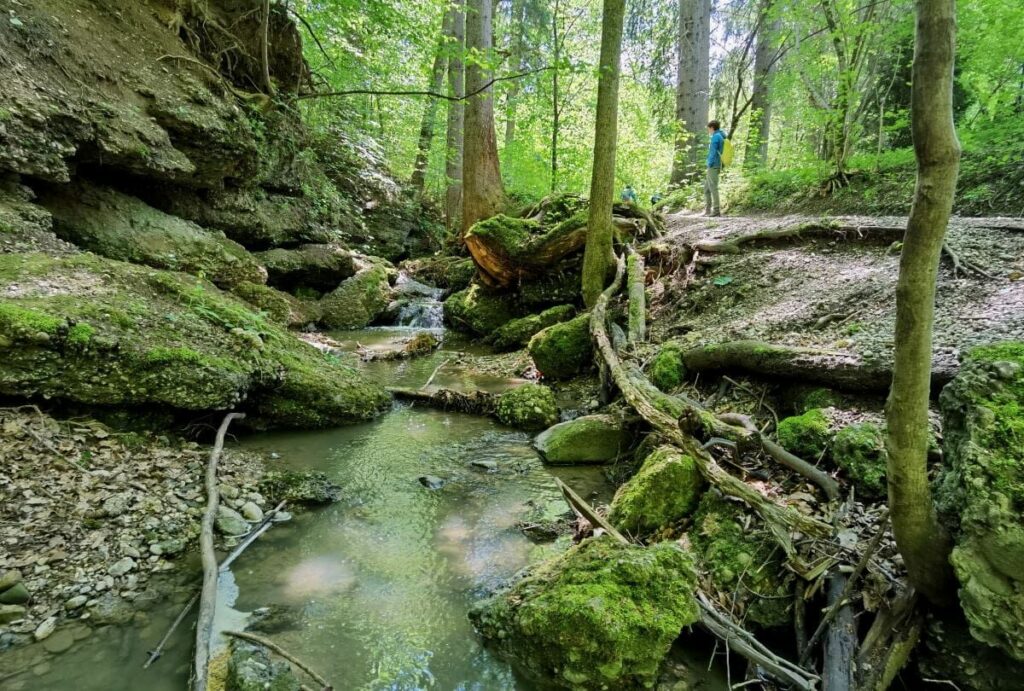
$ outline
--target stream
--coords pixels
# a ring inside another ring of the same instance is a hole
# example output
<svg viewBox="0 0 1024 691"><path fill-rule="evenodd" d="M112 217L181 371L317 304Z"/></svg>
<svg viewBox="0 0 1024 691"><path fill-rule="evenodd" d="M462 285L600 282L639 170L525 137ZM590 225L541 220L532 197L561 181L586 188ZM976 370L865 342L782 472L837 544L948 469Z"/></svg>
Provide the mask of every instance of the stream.
<svg viewBox="0 0 1024 691"><path fill-rule="evenodd" d="M569 538L540 545L523 536L516 523L538 516L557 516L568 510L552 478L558 476L583 496L607 503L613 492L599 467L546 468L530 445L531 436L488 419L395 402L391 412L370 423L319 431L263 433L242 438L238 445L265 453L279 467L322 470L343 489L342 500L325 508L297 512L292 521L277 525L248 549L220 581L215 631L245 628L255 610L266 609L255 630L311 664L338 689L530 690L538 688L481 645L466 616L472 603L530 563L566 548ZM144 671L141 665L191 592L184 579L197 571L196 561L180 572L175 596L135 616L131 624L93 629L71 623L75 644L56 656L35 644L0 656L0 668L12 663L32 672L0 685L4 689L44 689L173 691L187 688L192 630L183 624L154 668ZM518 383L443 365L457 351L472 347L455 335L442 333L436 296L419 295L400 312L400 326L330 334L346 350L393 347L423 328L444 336L444 346L432 355L412 360L373 361L362 364L369 375L388 385L420 387L432 376L434 386L499 392ZM707 677L708 651L675 650L679 663L702 671L697 688L727 688L717 672ZM440 489L427 489L418 478L430 475L445 481ZM214 649L226 641L216 635Z"/></svg>

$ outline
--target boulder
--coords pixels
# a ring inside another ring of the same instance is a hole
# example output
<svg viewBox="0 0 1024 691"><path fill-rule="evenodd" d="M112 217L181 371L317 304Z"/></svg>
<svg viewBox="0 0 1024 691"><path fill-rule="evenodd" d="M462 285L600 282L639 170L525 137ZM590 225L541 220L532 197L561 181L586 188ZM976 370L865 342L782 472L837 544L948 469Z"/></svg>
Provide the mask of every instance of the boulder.
<svg viewBox="0 0 1024 691"><path fill-rule="evenodd" d="M830 417L826 414L826 409L815 408L797 416L792 416L785 418L779 422L777 432L778 442L787 450L813 463L825 453L833 435Z"/></svg>
<svg viewBox="0 0 1024 691"><path fill-rule="evenodd" d="M479 335L489 335L516 317L517 311L513 300L507 293L499 294L490 293L480 285L471 285L470 287L451 295L444 303L444 315L446 322L455 328L475 333Z"/></svg>
<svg viewBox="0 0 1024 691"><path fill-rule="evenodd" d="M538 314L511 320L501 327L490 336L488 340L499 350L513 350L525 346L536 333L552 325L566 321L572 318L576 311L574 306L566 304L552 307Z"/></svg>
<svg viewBox="0 0 1024 691"><path fill-rule="evenodd" d="M573 319L544 329L532 337L528 345L528 351L535 365L543 376L555 379L569 379L592 365L593 357L593 348L589 328L589 314L582 314Z"/></svg>
<svg viewBox="0 0 1024 691"><path fill-rule="evenodd" d="M832 445L832 458L836 465L841 468L855 485L861 496L871 499L884 499L887 493L886 478L887 457L882 429L870 421L846 426L837 432Z"/></svg>
<svg viewBox="0 0 1024 691"><path fill-rule="evenodd" d="M0 604L0 625L7 624L24 619L27 613L26 607L22 605L12 605Z"/></svg>
<svg viewBox="0 0 1024 691"><path fill-rule="evenodd" d="M526 384L500 394L496 410L497 418L504 424L529 431L536 431L550 426L558 421L558 407L553 393L550 388L539 384Z"/></svg>
<svg viewBox="0 0 1024 691"><path fill-rule="evenodd" d="M607 536L586 540L560 556L538 566L508 588L475 605L469 616L484 638L536 680L563 688L586 689L650 687L654 684L660 664L683 628L698 620L698 609L694 596L696 577L691 558L674 543L661 543L648 547L624 545Z"/></svg>
<svg viewBox="0 0 1024 691"><path fill-rule="evenodd" d="M960 585L959 600L974 638L997 647L1016 660L1024 661L1024 530L1024 343L1016 342L976 348L969 353L959 374L943 391L939 399L943 417L945 467L937 494L939 509L956 528L952 564Z"/></svg>
<svg viewBox="0 0 1024 691"><path fill-rule="evenodd" d="M233 293L266 315L268 319L288 327L299 329L318 322L320 318L320 311L318 303L297 297L269 286L247 282L243 282L231 289Z"/></svg>
<svg viewBox="0 0 1024 691"><path fill-rule="evenodd" d="M38 254L0 255L0 288L6 295L0 306L0 395L55 398L84 404L126 408L143 405L193 411L221 411L240 408L250 413L245 423L257 427L322 427L373 418L390 400L381 386L368 382L359 372L322 353L256 313L244 303L195 277L124 263L89 254L54 257Z"/></svg>
<svg viewBox="0 0 1024 691"><path fill-rule="evenodd" d="M338 244L304 244L292 249L279 248L256 253L254 257L265 266L268 274L268 282L271 286L288 291L294 291L299 288L307 288L326 293L334 289L343 281L356 273L355 258L349 250Z"/></svg>
<svg viewBox="0 0 1024 691"><path fill-rule="evenodd" d="M299 691L300 683L287 662L273 660L265 647L236 639L232 639L225 687L225 691Z"/></svg>
<svg viewBox="0 0 1024 691"><path fill-rule="evenodd" d="M1 593L13 587L22 581L23 577L22 572L16 569L11 569L0 574L0 593Z"/></svg>
<svg viewBox="0 0 1024 691"><path fill-rule="evenodd" d="M629 449L633 441L633 436L620 415L600 414L580 417L570 421L557 424L547 429L535 438L534 445L546 462L555 465L565 465L608 462L614 460Z"/></svg>
<svg viewBox="0 0 1024 691"><path fill-rule="evenodd" d="M675 523L688 516L696 509L704 487L704 480L693 458L682 454L672 446L661 446L648 456L638 472L617 490L610 508L609 519L618 529L634 535L643 535Z"/></svg>
<svg viewBox="0 0 1024 691"><path fill-rule="evenodd" d="M27 603L31 599L31 595L27 588L23 582L20 582L0 593L0 604L11 605L18 605Z"/></svg>
<svg viewBox="0 0 1024 691"><path fill-rule="evenodd" d="M679 387L684 381L686 372L682 356L684 349L679 343L670 342L661 346L657 353L650 363L647 370L650 381L663 392L670 393Z"/></svg>
<svg viewBox="0 0 1024 691"><path fill-rule="evenodd" d="M477 271L476 266L472 259L454 256L435 256L408 260L402 263L401 267L410 275L419 280L449 291L460 291L469 287Z"/></svg>
<svg viewBox="0 0 1024 691"><path fill-rule="evenodd" d="M159 268L185 272L204 277L221 287L230 287L244 281L265 284L267 275L257 260L240 245L216 231L209 231L191 222L163 212L136 198L111 189L80 182L69 186L53 186L42 188L39 201L52 215L57 236L80 247L110 258Z"/></svg>
<svg viewBox="0 0 1024 691"><path fill-rule="evenodd" d="M324 326L335 329L357 329L364 328L372 323L387 309L391 294L389 279L390 273L384 265L375 264L358 272L322 298L319 305L322 314L321 321Z"/></svg>

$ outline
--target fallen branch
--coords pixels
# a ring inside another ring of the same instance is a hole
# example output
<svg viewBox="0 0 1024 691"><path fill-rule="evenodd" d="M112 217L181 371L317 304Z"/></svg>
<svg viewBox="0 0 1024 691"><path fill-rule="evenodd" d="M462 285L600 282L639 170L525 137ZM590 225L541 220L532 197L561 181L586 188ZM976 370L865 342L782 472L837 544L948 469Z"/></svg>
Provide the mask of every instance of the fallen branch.
<svg viewBox="0 0 1024 691"><path fill-rule="evenodd" d="M305 672L322 687L322 691L331 691L334 687L307 664L275 643L262 637L247 632L229 631L223 631L224 635L248 641L262 646L277 654L295 665Z"/></svg>
<svg viewBox="0 0 1024 691"><path fill-rule="evenodd" d="M218 568L214 545L214 525L219 505L219 494L217 484L217 466L222 453L227 430L233 420L245 418L243 413L228 413L224 418L217 432L215 443L210 455L207 467L205 480L207 497L207 504L203 517L200 538L200 545L203 573L203 583L199 600L199 611L196 630L192 685L193 691L206 691L211 630L216 601L216 593L218 577Z"/></svg>
<svg viewBox="0 0 1024 691"><path fill-rule="evenodd" d="M572 489L555 476L554 480L557 486L570 506L593 525L603 528L606 532L617 540L625 544L630 543L609 521L598 513Z"/></svg>
<svg viewBox="0 0 1024 691"><path fill-rule="evenodd" d="M951 247L948 242L943 242L942 251L951 261L953 265L953 273L955 278L962 276L966 276L972 272L976 273L981 276L991 279L995 277L986 271L976 263L961 257Z"/></svg>
<svg viewBox="0 0 1024 691"><path fill-rule="evenodd" d="M308 93L299 95L298 99L302 100L314 98L351 96L359 95L418 97L427 96L453 102L465 101L489 89L495 84L499 82L521 79L553 68L549 66L543 66L515 74L492 78L477 89L462 96L458 96L426 90L391 90L357 89Z"/></svg>
<svg viewBox="0 0 1024 691"><path fill-rule="evenodd" d="M499 395L478 390L468 393L447 389L439 389L431 391L401 387L387 387L388 391L396 397L421 403L443 410L454 410L461 412L478 415L491 416L495 415Z"/></svg>
<svg viewBox="0 0 1024 691"><path fill-rule="evenodd" d="M644 341L646 332L646 301L645 278L645 267L643 258L631 249L627 262L629 303L628 308L628 343L635 345Z"/></svg>

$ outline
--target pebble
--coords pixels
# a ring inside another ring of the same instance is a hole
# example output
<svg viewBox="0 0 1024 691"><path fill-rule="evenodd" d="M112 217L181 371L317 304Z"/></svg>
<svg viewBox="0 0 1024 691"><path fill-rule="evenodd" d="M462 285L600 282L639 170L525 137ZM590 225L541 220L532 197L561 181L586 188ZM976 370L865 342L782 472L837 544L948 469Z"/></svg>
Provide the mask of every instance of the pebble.
<svg viewBox="0 0 1024 691"><path fill-rule="evenodd" d="M35 630L33 634L37 641L41 641L49 637L55 630L57 622L57 617L51 616L44 620Z"/></svg>
<svg viewBox="0 0 1024 691"><path fill-rule="evenodd" d="M136 567L136 562L130 557L124 557L109 567L108 572L111 576L118 577L122 576L135 569Z"/></svg>
<svg viewBox="0 0 1024 691"><path fill-rule="evenodd" d="M499 464L495 461L489 460L474 460L469 464L475 467L490 471L497 470Z"/></svg>
<svg viewBox="0 0 1024 691"><path fill-rule="evenodd" d="M130 545L122 545L122 552L127 556L132 558L137 559L141 558L141 554L138 549Z"/></svg>
<svg viewBox="0 0 1024 691"><path fill-rule="evenodd" d="M221 534L232 536L244 535L248 533L250 529L248 522L236 511L226 506L219 506L215 524L217 529Z"/></svg>
<svg viewBox="0 0 1024 691"><path fill-rule="evenodd" d="M23 579L22 573L16 569L14 570L10 570L4 573L0 578L0 592L7 590L20 583Z"/></svg>
<svg viewBox="0 0 1024 691"><path fill-rule="evenodd" d="M26 614L26 608L21 605L0 605L0 625L10 623L24 618Z"/></svg>
<svg viewBox="0 0 1024 691"><path fill-rule="evenodd" d="M240 495L240 490L236 487L226 484L222 484L218 487L221 497L228 499L235 499Z"/></svg>
<svg viewBox="0 0 1024 691"><path fill-rule="evenodd" d="M445 480L436 476L428 475L418 477L420 484L429 489L434 490L442 488L445 484Z"/></svg>
<svg viewBox="0 0 1024 691"><path fill-rule="evenodd" d="M262 520L264 516L262 509L253 501L249 501L242 505L240 509L240 513L247 521L254 522L258 522Z"/></svg>
<svg viewBox="0 0 1024 691"><path fill-rule="evenodd" d="M106 515L113 517L120 516L128 510L131 500L131 496L125 492L121 494L116 494L106 499L103 504L103 510Z"/></svg>
<svg viewBox="0 0 1024 691"><path fill-rule="evenodd" d="M65 608L69 610L75 610L80 608L84 606L88 600L87 596L83 595L79 595L73 597L69 599L65 602Z"/></svg>
<svg viewBox="0 0 1024 691"><path fill-rule="evenodd" d="M43 644L43 648L49 652L54 653L60 653L64 652L72 647L75 639L72 633L66 629L62 629L46 639Z"/></svg>

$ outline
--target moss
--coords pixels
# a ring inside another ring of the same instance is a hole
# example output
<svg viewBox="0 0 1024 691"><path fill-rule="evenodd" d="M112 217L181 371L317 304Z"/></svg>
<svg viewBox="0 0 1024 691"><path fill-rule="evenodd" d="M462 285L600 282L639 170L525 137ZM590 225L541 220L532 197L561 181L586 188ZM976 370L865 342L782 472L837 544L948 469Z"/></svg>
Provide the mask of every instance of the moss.
<svg viewBox="0 0 1024 691"><path fill-rule="evenodd" d="M680 343L670 342L663 345L652 360L648 368L649 380L663 392L670 392L676 389L683 383L686 373L682 357L684 350Z"/></svg>
<svg viewBox="0 0 1024 691"><path fill-rule="evenodd" d="M886 494L886 455L883 434L880 428L875 424L866 422L846 426L837 433L833 442L832 455L834 461L854 483L863 496L872 499L883 499Z"/></svg>
<svg viewBox="0 0 1024 691"><path fill-rule="evenodd" d="M542 430L558 422L558 409L554 395L550 388L537 384L527 384L501 394L498 403L496 413L500 421L510 426L528 430Z"/></svg>
<svg viewBox="0 0 1024 691"><path fill-rule="evenodd" d="M67 338L67 344L80 348L88 346L95 332L91 325L84 322L73 325L68 331Z"/></svg>
<svg viewBox="0 0 1024 691"><path fill-rule="evenodd" d="M321 320L325 326L338 329L357 329L366 327L379 317L386 309L391 297L388 268L378 264L363 270L343 282L333 291L320 300L319 307L322 313Z"/></svg>
<svg viewBox="0 0 1024 691"><path fill-rule="evenodd" d="M841 407L842 399L840 394L828 388L814 388L803 394L799 399L797 405L799 412L803 413L815 408Z"/></svg>
<svg viewBox="0 0 1024 691"><path fill-rule="evenodd" d="M801 415L788 417L779 422L777 433L779 443L789 451L808 460L813 461L819 458L825 453L832 435L830 421L823 409L812 409Z"/></svg>
<svg viewBox="0 0 1024 691"><path fill-rule="evenodd" d="M513 259L518 257L522 251L530 245L531 240L542 232L542 226L536 221L530 219L516 218L500 214L477 223L469 230L468 235L476 236L490 240L492 244L504 248Z"/></svg>
<svg viewBox="0 0 1024 691"><path fill-rule="evenodd" d="M698 555L699 565L706 571L717 588L735 602L739 616L764 627L783 626L791 622L792 577L785 567L784 558L769 532L757 527L749 527L740 507L714 492L706 492L701 500L689 534L691 542ZM749 525L758 526L756 520Z"/></svg>
<svg viewBox="0 0 1024 691"><path fill-rule="evenodd" d="M588 415L555 425L544 431L535 441L535 446L546 462L557 465L570 464L597 463L612 461L621 455L627 453L633 442L633 436L622 417L608 414L601 415Z"/></svg>
<svg viewBox="0 0 1024 691"><path fill-rule="evenodd" d="M481 285L473 285L466 289L451 295L444 303L444 318L451 326L481 335L490 335L517 316L517 311L513 301L509 296L489 293Z"/></svg>
<svg viewBox="0 0 1024 691"><path fill-rule="evenodd" d="M342 491L340 486L330 481L325 473L318 471L301 472L290 470L275 470L265 472L259 483L259 492L276 502L285 501L294 504L325 504L337 501L341 496Z"/></svg>
<svg viewBox="0 0 1024 691"><path fill-rule="evenodd" d="M569 321L549 327L539 332L529 341L528 351L538 370L546 377L557 379L571 378L592 364L593 348L589 328L589 314L582 314Z"/></svg>
<svg viewBox="0 0 1024 691"><path fill-rule="evenodd" d="M647 548L621 544L607 536L584 541L560 556L541 565L521 580L474 607L469 616L482 635L535 679L574 689L628 688L653 686L661 663L682 629L698 620L699 613L694 597L696 578L690 556L673 543L661 543Z"/></svg>
<svg viewBox="0 0 1024 691"><path fill-rule="evenodd" d="M672 447L664 446L657 449L647 457L638 473L618 489L612 502L608 518L619 529L638 535L648 534L668 525L675 523L691 514L698 504L704 485L703 479L694 459L680 453Z"/></svg>
<svg viewBox="0 0 1024 691"><path fill-rule="evenodd" d="M243 282L233 288L232 292L250 304L265 313L268 318L277 323L294 328L298 328L320 321L320 311L317 303L302 299L268 286L247 282Z"/></svg>
<svg viewBox="0 0 1024 691"><path fill-rule="evenodd" d="M407 353L414 356L419 356L428 354L440 346L440 342L438 338L432 334L427 332L422 332L417 334L405 344L403 350Z"/></svg>
<svg viewBox="0 0 1024 691"><path fill-rule="evenodd" d="M6 301L0 303L0 335L11 341L40 334L52 335L67 324L65 320L34 309L23 307Z"/></svg>
<svg viewBox="0 0 1024 691"><path fill-rule="evenodd" d="M540 313L517 319L513 319L497 330L490 339L491 343L498 349L513 349L527 345L534 335L545 328L571 319L575 313L575 308L571 305L560 305L547 309Z"/></svg>

